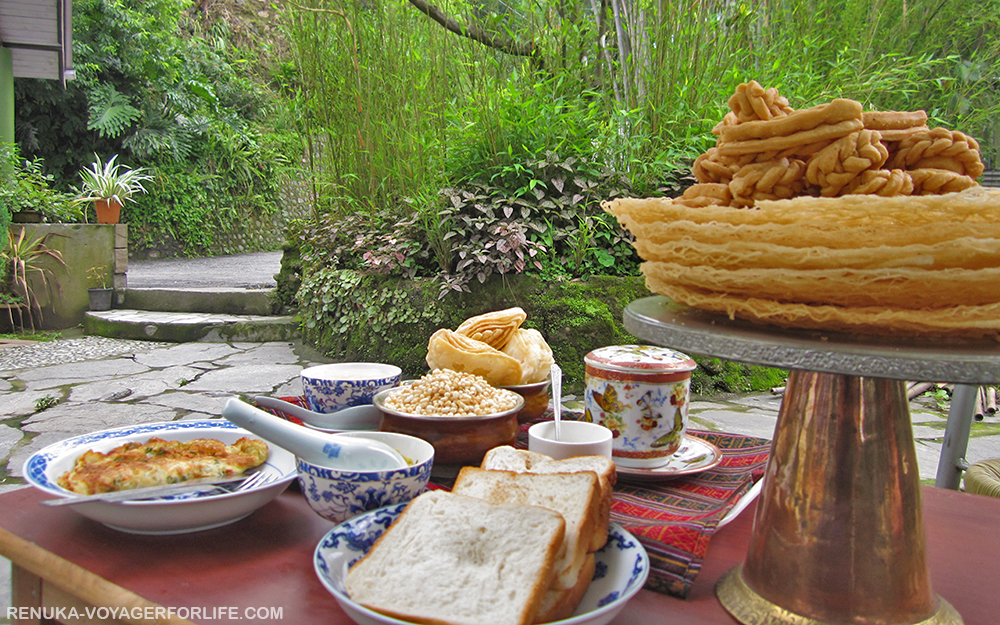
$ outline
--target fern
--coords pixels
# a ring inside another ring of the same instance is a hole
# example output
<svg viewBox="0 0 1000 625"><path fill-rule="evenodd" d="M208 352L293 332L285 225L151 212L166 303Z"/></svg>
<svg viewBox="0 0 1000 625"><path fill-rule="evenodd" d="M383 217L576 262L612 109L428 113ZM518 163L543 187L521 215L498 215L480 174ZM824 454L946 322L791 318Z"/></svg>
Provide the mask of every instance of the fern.
<svg viewBox="0 0 1000 625"><path fill-rule="evenodd" d="M136 120L140 119L142 115L141 111L131 105L127 97L121 94L112 85L99 85L90 95L89 120L87 126L88 130L97 130L100 136L113 139L118 138L125 134Z"/></svg>
<svg viewBox="0 0 1000 625"><path fill-rule="evenodd" d="M181 162L189 156L193 148L193 139L198 133L196 124L191 123L182 115L178 115L155 105L145 106L145 111L139 128L123 141L123 146L131 151L136 157L143 158L158 155L167 156L175 162Z"/></svg>

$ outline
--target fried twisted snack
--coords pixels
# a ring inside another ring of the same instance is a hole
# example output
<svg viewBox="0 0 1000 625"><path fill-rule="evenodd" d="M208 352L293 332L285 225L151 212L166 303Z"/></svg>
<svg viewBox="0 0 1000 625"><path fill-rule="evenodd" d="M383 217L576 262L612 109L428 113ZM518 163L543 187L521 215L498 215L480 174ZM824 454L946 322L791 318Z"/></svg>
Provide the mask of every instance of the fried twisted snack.
<svg viewBox="0 0 1000 625"><path fill-rule="evenodd" d="M782 158L762 163L743 166L728 185L735 206L752 206L758 200L791 198L801 193L806 185L806 165L803 160Z"/></svg>
<svg viewBox="0 0 1000 625"><path fill-rule="evenodd" d="M674 201L678 203L693 208L697 207L716 206L729 206L733 199L729 185L722 183L699 183L692 186L685 190L682 196Z"/></svg>
<svg viewBox="0 0 1000 625"><path fill-rule="evenodd" d="M773 151L777 153L794 154L803 146L818 145L827 142L833 141L863 128L863 124L860 119L852 119L835 123L825 124L799 131L789 135L729 142L720 142L718 146L719 154L725 156L733 156Z"/></svg>
<svg viewBox="0 0 1000 625"><path fill-rule="evenodd" d="M730 143L775 138L786 138L827 125L833 125L848 121L857 122L858 128L863 127L862 116L862 105L858 102L847 99L836 99L830 102L794 112L787 115L766 120L748 121L722 129L719 139L720 144L724 142ZM796 144L811 143L815 141L801 141Z"/></svg>
<svg viewBox="0 0 1000 625"><path fill-rule="evenodd" d="M740 84L727 103L739 123L755 120L766 120L787 115L793 112L786 98L780 95L775 87L766 89L753 79L748 83Z"/></svg>
<svg viewBox="0 0 1000 625"><path fill-rule="evenodd" d="M980 188L973 179L983 171L976 142L961 133L928 129L926 112L863 111L859 102L842 99L801 111L770 108L779 96L753 82L740 86L730 101L731 112L713 129L718 142L696 160L693 171L698 183L679 198L624 198L603 204L633 236L648 288L681 304L782 326L870 333L902 332L965 336L1000 335L1000 191Z"/></svg>
<svg viewBox="0 0 1000 625"><path fill-rule="evenodd" d="M949 170L926 168L921 168L909 172L914 186L913 195L939 195L947 193L960 192L978 185L973 178Z"/></svg>
<svg viewBox="0 0 1000 625"><path fill-rule="evenodd" d="M861 130L843 137L814 155L808 162L805 177L809 183L819 188L821 195L828 197L836 196L864 171L881 167L888 158L888 151L880 141L879 131Z"/></svg>
<svg viewBox="0 0 1000 625"><path fill-rule="evenodd" d="M974 178L980 177L985 168L980 157L978 141L964 133L943 128L936 128L915 133L901 141L892 161L892 168L912 170L925 168L930 169L944 169Z"/></svg>
<svg viewBox="0 0 1000 625"><path fill-rule="evenodd" d="M917 111L865 111L862 116L866 129L882 131L899 130L906 130L914 128L925 128L927 123L927 115L924 110Z"/></svg>
<svg viewBox="0 0 1000 625"><path fill-rule="evenodd" d="M861 176L854 179L849 183L847 193L862 195L876 195L887 197L902 195L911 195L915 192L913 179L909 172L897 169L889 170L879 169L861 172Z"/></svg>
<svg viewBox="0 0 1000 625"><path fill-rule="evenodd" d="M721 157L718 153L718 147L713 147L697 157L692 166L692 172L696 180L700 183L728 183L743 165L734 159Z"/></svg>

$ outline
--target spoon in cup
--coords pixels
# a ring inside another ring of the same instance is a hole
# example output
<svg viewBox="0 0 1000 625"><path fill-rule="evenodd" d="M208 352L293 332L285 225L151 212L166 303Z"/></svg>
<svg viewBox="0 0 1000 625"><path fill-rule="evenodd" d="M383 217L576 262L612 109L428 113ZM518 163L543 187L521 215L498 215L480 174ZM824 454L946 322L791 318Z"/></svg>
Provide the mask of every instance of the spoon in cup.
<svg viewBox="0 0 1000 625"><path fill-rule="evenodd" d="M562 373L561 369L557 364L553 364L550 370L552 399L553 403L553 408L555 427L555 441L561 440L561 433L560 429L561 417L561 395Z"/></svg>

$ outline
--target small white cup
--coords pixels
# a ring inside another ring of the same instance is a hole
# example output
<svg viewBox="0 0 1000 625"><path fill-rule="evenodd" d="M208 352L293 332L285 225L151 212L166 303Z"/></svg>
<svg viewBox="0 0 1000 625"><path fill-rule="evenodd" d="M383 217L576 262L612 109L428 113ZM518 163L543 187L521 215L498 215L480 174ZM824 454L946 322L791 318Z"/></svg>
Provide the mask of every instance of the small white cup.
<svg viewBox="0 0 1000 625"><path fill-rule="evenodd" d="M560 422L560 439L556 441L555 421L539 422L528 429L529 451L545 455L557 460L578 456L599 455L612 458L612 431L604 426L588 422L564 420Z"/></svg>

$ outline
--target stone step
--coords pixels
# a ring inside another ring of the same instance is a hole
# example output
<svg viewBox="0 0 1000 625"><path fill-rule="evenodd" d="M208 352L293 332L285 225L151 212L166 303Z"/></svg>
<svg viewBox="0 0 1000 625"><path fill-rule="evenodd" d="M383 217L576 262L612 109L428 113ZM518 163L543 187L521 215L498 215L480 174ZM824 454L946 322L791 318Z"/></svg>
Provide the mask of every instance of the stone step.
<svg viewBox="0 0 1000 625"><path fill-rule="evenodd" d="M200 287L160 288L128 288L125 293L123 308L151 311L204 313L238 315L252 315L265 316L274 314L273 288L262 288L256 289L224 287Z"/></svg>
<svg viewBox="0 0 1000 625"><path fill-rule="evenodd" d="M85 314L84 327L85 334L115 338L177 342L264 342L290 340L301 336L297 319L289 315L247 315L214 313L157 311L128 309L115 309L107 311L90 311Z"/></svg>

